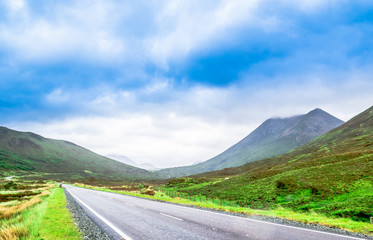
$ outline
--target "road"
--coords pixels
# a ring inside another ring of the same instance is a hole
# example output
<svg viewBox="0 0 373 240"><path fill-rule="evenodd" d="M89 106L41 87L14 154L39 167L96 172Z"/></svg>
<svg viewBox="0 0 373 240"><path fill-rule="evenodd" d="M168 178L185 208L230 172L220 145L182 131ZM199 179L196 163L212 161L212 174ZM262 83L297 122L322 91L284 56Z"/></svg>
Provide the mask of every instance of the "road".
<svg viewBox="0 0 373 240"><path fill-rule="evenodd" d="M149 200L123 195L80 188L72 186L65 186L70 193L87 214L113 239L125 239L130 240L147 239L160 239L164 240L171 239L210 239L217 240L222 239L226 240L231 239L280 240L321 240L340 240L363 239L360 238L298 227L284 225L221 213Z"/></svg>

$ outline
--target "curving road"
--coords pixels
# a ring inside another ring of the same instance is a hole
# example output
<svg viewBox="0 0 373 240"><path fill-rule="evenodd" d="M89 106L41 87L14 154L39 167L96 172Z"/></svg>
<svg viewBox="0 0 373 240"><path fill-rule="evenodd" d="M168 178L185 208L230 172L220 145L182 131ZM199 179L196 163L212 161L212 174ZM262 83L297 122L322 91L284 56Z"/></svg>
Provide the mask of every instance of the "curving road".
<svg viewBox="0 0 373 240"><path fill-rule="evenodd" d="M221 240L236 239L275 240L340 240L363 239L355 237L320 231L304 228L284 225L210 211L153 201L119 194L97 191L70 186L64 186L83 209L92 219L98 225L113 239L123 239L132 240L143 239L147 240L152 239L194 239L192 240L205 239Z"/></svg>

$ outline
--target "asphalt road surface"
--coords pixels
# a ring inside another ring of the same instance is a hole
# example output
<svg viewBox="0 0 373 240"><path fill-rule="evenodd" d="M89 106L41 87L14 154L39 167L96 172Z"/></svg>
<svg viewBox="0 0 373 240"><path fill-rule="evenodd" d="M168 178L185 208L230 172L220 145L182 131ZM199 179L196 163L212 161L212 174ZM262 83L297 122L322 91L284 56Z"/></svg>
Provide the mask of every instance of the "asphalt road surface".
<svg viewBox="0 0 373 240"><path fill-rule="evenodd" d="M159 239L165 240L172 239L189 239L193 240L204 239L218 240L222 239L226 240L231 239L280 240L340 240L363 239L356 237L298 227L284 225L221 213L148 200L129 196L97 191L70 186L65 186L76 201L100 228L107 232L112 239L125 239L129 240L146 239L144 240Z"/></svg>

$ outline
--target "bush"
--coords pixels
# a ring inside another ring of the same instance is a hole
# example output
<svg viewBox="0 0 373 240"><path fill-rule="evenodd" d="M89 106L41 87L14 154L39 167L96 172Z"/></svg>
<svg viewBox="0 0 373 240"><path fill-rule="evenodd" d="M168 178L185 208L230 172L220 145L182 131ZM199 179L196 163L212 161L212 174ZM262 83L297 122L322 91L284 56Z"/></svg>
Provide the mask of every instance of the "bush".
<svg viewBox="0 0 373 240"><path fill-rule="evenodd" d="M4 185L4 189L10 190L15 189L17 188L17 184L13 181L11 181L9 182Z"/></svg>
<svg viewBox="0 0 373 240"><path fill-rule="evenodd" d="M146 189L141 191L141 195L142 194L153 196L155 195L155 194L154 190L152 186L150 186Z"/></svg>

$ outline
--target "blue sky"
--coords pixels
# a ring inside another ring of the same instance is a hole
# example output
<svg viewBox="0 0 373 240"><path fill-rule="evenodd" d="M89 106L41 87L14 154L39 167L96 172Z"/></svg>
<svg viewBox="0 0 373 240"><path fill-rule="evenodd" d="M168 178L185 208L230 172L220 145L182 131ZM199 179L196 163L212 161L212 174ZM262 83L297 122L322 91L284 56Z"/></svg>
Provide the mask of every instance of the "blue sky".
<svg viewBox="0 0 373 240"><path fill-rule="evenodd" d="M285 117L308 112L314 108L320 107L345 121L372 105L373 74L373 3L367 0L347 1L300 0L204 1L124 1L97 0L91 1L42 1L7 0L0 2L0 124L20 130L33 131L47 137L68 139L104 155L110 154L125 155L139 163L149 162L160 167L176 166L206 160L222 151L246 135L267 118L275 116Z"/></svg>

